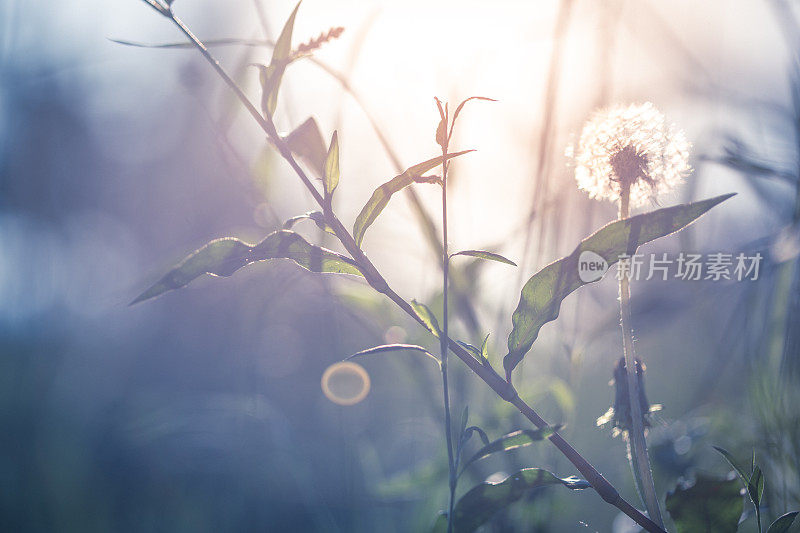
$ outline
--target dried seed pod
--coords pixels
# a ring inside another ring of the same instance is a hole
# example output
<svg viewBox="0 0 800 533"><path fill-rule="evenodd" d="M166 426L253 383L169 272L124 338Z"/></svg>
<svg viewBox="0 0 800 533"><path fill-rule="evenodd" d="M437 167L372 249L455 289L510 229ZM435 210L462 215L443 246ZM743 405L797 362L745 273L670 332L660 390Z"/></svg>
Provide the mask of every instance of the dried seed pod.
<svg viewBox="0 0 800 533"><path fill-rule="evenodd" d="M613 372L613 378L610 383L615 389L615 395L614 404L604 415L597 419L597 425L601 426L611 423L614 436L628 431L632 424L629 402L629 395L625 360L622 356L615 365ZM643 420L643 427L651 427L650 415L652 412L660 409L659 405L650 406L645 393L644 382L644 374L646 367L637 357L635 361L639 392L639 399Z"/></svg>
<svg viewBox="0 0 800 533"><path fill-rule="evenodd" d="M295 58L309 54L318 49L327 42L339 38L344 31L344 27L332 27L327 32L323 32L317 37L311 39L305 43L299 45L292 55L293 58Z"/></svg>

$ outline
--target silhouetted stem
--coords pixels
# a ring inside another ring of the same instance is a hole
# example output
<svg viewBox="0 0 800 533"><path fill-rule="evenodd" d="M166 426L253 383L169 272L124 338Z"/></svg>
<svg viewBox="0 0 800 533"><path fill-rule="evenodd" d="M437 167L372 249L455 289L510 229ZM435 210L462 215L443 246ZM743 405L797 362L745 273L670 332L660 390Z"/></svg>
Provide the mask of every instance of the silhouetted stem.
<svg viewBox="0 0 800 533"><path fill-rule="evenodd" d="M631 464L636 481L650 518L663 528L663 522L651 470L644 431L643 416L640 400L640 391L633 345L633 333L631 323L630 298L630 259L622 259L619 266L619 278L620 319L623 341L623 347L628 388L629 410L632 422L628 430L631 458ZM619 209L619 220L629 217L630 185L622 179Z"/></svg>
<svg viewBox="0 0 800 533"><path fill-rule="evenodd" d="M166 16L184 33L234 93L295 172L320 206L325 206L323 198L294 158L284 140L279 136L271 119L263 117L208 50L176 16L170 11ZM618 491L584 458L565 440L556 432L548 438L576 468L602 498L628 516L650 533L666 533L664 529L648 518L619 495ZM458 357L500 397L513 405L538 428L551 427L518 394L514 387L492 368L478 361L454 340L444 337L451 352ZM356 244L353 237L330 209L326 214L329 224L348 252L356 262L370 285L391 300L402 310L421 325L426 326L409 303L394 291Z"/></svg>
<svg viewBox="0 0 800 533"><path fill-rule="evenodd" d="M447 175L448 163L445 157L448 152L449 138L446 138L442 150L443 157L442 162L442 265L443 315L443 333L440 339L441 351L441 365L445 418L446 443L448 456L449 478L449 490L448 533L452 533L454 521L453 514L457 477L455 460L453 451L451 415L448 380L448 342L449 338L448 315L449 260L447 212ZM445 121L449 118L445 115Z"/></svg>

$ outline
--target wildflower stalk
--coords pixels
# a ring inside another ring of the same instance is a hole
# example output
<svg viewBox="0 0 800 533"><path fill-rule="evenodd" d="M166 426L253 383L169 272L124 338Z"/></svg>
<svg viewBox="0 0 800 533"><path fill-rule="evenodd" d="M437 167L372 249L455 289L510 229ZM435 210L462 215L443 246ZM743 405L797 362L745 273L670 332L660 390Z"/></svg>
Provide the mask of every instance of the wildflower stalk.
<svg viewBox="0 0 800 533"><path fill-rule="evenodd" d="M279 135L270 117L263 116L205 46L173 12L171 8L152 0L142 0L171 21L191 42L239 99L247 111L259 125L310 193L318 205L325 206L324 199L295 159L285 142ZM638 510L620 495L613 485L582 456L559 433L554 433L548 438L576 468L602 498L628 516L650 533L666 533L663 528ZM445 346L458 357L500 397L513 405L535 426L541 429L551 427L537 412L520 397L512 384L490 367L481 363L455 341L442 334ZM426 325L408 302L394 291L372 263L358 246L352 236L331 209L326 209L325 215L327 222L364 275L370 286L390 299L402 310L421 325Z"/></svg>
<svg viewBox="0 0 800 533"><path fill-rule="evenodd" d="M449 164L446 158L449 146L449 135L446 128L449 118L446 110L442 120L445 127L442 131L441 144L443 158L442 164L442 271L443 311L442 335L440 339L441 353L441 365L445 419L446 442L448 457L449 480L448 533L453 533L453 515L457 477L452 438L452 428L448 379L448 342L449 338L448 313L449 263L447 204L447 172ZM441 112L441 105L438 106Z"/></svg>
<svg viewBox="0 0 800 533"><path fill-rule="evenodd" d="M643 415L640 399L640 390L633 344L633 333L631 323L630 298L630 259L620 260L619 273L620 324L621 323L630 415L632 421L628 429L631 466L638 489L647 509L649 517L663 528L663 524L649 460L644 430ZM619 220L628 218L630 199L630 181L622 175L620 183Z"/></svg>

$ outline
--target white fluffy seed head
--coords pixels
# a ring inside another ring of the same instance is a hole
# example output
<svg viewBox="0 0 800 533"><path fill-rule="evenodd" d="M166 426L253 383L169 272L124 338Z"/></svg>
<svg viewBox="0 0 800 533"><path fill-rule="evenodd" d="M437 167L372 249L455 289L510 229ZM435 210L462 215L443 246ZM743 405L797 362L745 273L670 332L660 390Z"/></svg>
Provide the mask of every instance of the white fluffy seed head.
<svg viewBox="0 0 800 533"><path fill-rule="evenodd" d="M569 148L567 154L574 160L576 184L593 198L617 202L620 197L621 183L627 181L630 185L630 203L632 207L642 206L675 188L692 171L688 161L690 145L683 131L667 121L664 115L650 102L626 106L618 106L600 110L594 113L585 124L577 145Z"/></svg>

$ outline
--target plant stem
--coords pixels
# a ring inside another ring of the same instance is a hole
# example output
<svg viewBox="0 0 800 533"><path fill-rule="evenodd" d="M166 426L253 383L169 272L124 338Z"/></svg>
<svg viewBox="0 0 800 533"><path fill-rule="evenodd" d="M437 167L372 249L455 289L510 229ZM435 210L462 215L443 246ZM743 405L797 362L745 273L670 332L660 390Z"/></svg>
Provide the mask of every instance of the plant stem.
<svg viewBox="0 0 800 533"><path fill-rule="evenodd" d="M300 179L320 206L324 206L324 200L293 156L287 145L278 134L271 119L263 117L208 50L171 11L166 16L184 33L234 93ZM576 468L602 498L628 516L650 533L666 533L663 528L638 510L621 496L610 482L556 432L548 438ZM546 428L551 426L520 397L514 387L492 368L481 363L455 341L443 335L451 352L457 356L501 398L515 406L526 418L538 428ZM351 256L357 263L370 286L390 299L404 312L424 327L425 325L409 303L393 290L371 262L356 244L352 236L333 212L327 212L326 217L333 230Z"/></svg>
<svg viewBox="0 0 800 533"><path fill-rule="evenodd" d="M663 528L663 524L649 460L645 435L636 360L633 345L633 333L631 323L630 298L630 258L620 261L619 270L620 274L619 285L620 313L626 373L628 388L629 410L632 422L628 430L632 468L636 482L650 518ZM622 179L618 219L622 220L629 217L630 184Z"/></svg>
<svg viewBox="0 0 800 533"><path fill-rule="evenodd" d="M448 533L453 533L453 514L455 494L457 480L455 460L453 450L450 403L448 381L448 342L449 338L448 319L449 256L447 212L447 175L448 163L446 159L449 145L449 136L446 135L445 141L442 147L443 158L442 163L442 257L443 325L442 323L443 333L441 337L441 364L445 417L445 423L446 443L448 455L449 483L449 490ZM448 119L447 114L444 121Z"/></svg>

